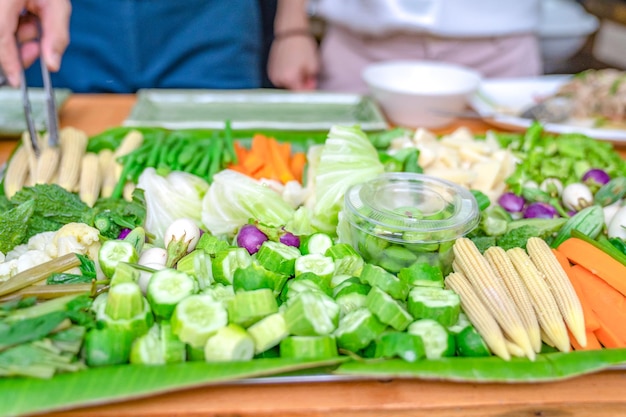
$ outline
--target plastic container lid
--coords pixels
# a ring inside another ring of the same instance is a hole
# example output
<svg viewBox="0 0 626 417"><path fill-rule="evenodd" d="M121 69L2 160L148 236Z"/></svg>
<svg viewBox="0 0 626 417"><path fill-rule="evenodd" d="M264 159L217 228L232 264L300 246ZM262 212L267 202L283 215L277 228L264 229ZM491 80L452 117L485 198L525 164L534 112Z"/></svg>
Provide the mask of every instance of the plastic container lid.
<svg viewBox="0 0 626 417"><path fill-rule="evenodd" d="M478 224L480 217L477 201L469 190L449 181L421 174L407 173L385 173L370 181L352 186L346 193L344 209L350 222L361 229L391 241L405 243L435 243L447 241L466 235Z"/></svg>

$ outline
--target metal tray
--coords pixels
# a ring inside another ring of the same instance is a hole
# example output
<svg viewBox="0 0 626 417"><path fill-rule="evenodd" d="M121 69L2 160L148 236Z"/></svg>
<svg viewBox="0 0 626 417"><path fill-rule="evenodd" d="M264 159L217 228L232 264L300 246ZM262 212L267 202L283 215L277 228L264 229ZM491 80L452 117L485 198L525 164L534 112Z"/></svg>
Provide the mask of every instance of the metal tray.
<svg viewBox="0 0 626 417"><path fill-rule="evenodd" d="M172 129L195 128L223 128L225 121L229 120L233 129L253 129L258 128L284 130L326 130L335 125L358 125L364 130L381 130L388 127L386 120L376 103L368 96L322 92L310 92L302 93L268 89L242 90L188 90L144 89L138 91L137 102L123 125L130 126L154 126Z"/></svg>

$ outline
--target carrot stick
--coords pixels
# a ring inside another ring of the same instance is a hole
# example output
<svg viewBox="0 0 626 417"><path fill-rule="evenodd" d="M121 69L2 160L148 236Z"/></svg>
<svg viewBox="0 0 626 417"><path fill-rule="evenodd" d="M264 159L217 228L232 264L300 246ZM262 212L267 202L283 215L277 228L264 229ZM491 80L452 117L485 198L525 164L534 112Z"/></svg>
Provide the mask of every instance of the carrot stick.
<svg viewBox="0 0 626 417"><path fill-rule="evenodd" d="M588 331L593 331L600 327L600 323L596 315L591 306L586 293L583 289L582 285L580 281L586 279L583 269L581 266L572 267L568 265L567 269L564 268L565 271L572 284L582 306L585 323L585 329Z"/></svg>
<svg viewBox="0 0 626 417"><path fill-rule="evenodd" d="M284 184L295 179L288 166L288 161L282 157L281 151L279 147L279 143L275 140L269 140L268 145L270 158L269 158L272 162L273 167L277 175L276 176L278 180Z"/></svg>
<svg viewBox="0 0 626 417"><path fill-rule="evenodd" d="M571 265L568 258L561 252L555 249L552 249L552 251L562 268L567 271L570 266L571 268Z"/></svg>
<svg viewBox="0 0 626 417"><path fill-rule="evenodd" d="M243 161L241 165L247 173L251 176L255 176L257 172L263 168L266 164L264 160L256 153L250 152Z"/></svg>
<svg viewBox="0 0 626 417"><path fill-rule="evenodd" d="M602 346L598 340L596 334L592 331L586 329L586 335L587 345L584 347L580 346L571 332L568 330L569 335L571 344L574 350L597 350L602 349Z"/></svg>
<svg viewBox="0 0 626 417"><path fill-rule="evenodd" d="M623 325L626 318L626 298L593 273L578 265L572 267L573 274L579 282L582 291L585 295L591 309L595 313L600 324L599 328L594 331L599 339L600 338L597 332L599 329L611 334L611 339L615 338L620 341L622 345L626 347L626 326Z"/></svg>
<svg viewBox="0 0 626 417"><path fill-rule="evenodd" d="M569 238L556 249L566 256L572 263L580 265L584 267L603 280L626 297L626 266L617 261L609 255L596 247L578 238Z"/></svg>
<svg viewBox="0 0 626 417"><path fill-rule="evenodd" d="M306 156L304 152L297 152L293 154L290 163L290 169L293 174L295 179L302 183L303 179L303 175L306 164Z"/></svg>
<svg viewBox="0 0 626 417"><path fill-rule="evenodd" d="M237 159L240 163L245 160L249 152L247 148L243 146L240 142L235 142L233 145Z"/></svg>
<svg viewBox="0 0 626 417"><path fill-rule="evenodd" d="M626 343L622 341L613 333L611 329L602 327L594 331L594 332L598 340L604 347L609 348L621 348L626 347Z"/></svg>
<svg viewBox="0 0 626 417"><path fill-rule="evenodd" d="M290 160L292 154L291 145L289 142L281 142L283 143L278 143L278 148L280 152L280 154L283 160L288 161Z"/></svg>

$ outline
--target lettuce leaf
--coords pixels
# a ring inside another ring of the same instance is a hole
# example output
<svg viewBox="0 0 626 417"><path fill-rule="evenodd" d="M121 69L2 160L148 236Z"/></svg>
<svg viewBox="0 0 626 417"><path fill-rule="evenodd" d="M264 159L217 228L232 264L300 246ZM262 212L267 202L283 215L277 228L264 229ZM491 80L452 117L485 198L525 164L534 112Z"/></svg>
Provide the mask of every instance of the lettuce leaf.
<svg viewBox="0 0 626 417"><path fill-rule="evenodd" d="M330 131L321 151L308 154L309 164L315 168L308 173L311 183L306 186L313 186L313 196L307 203L312 215L311 223L317 230L334 235L338 224L338 214L343 207L344 194L350 186L367 181L383 173L385 168L380 161L377 151L360 127L333 126Z"/></svg>
<svg viewBox="0 0 626 417"><path fill-rule="evenodd" d="M294 216L294 210L289 203L284 201L281 195L267 186L245 175L232 170L226 169L216 174L211 185L202 202L202 223L211 234L218 236L233 236L240 227L250 221L257 221L265 225L273 227L282 227Z"/></svg>

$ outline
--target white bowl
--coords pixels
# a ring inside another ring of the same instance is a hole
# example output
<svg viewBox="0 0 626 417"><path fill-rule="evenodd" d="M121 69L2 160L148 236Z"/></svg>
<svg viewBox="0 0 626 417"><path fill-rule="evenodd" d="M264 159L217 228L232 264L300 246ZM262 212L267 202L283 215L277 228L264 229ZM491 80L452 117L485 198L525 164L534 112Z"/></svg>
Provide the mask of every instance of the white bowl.
<svg viewBox="0 0 626 417"><path fill-rule="evenodd" d="M469 97L476 91L482 78L476 71L457 65L439 62L419 61L386 61L369 65L362 73L362 78L369 88L371 95L378 102L388 118L394 125L416 128L422 127L427 128L442 127L451 123L455 117L453 113L463 111L467 105Z"/></svg>

